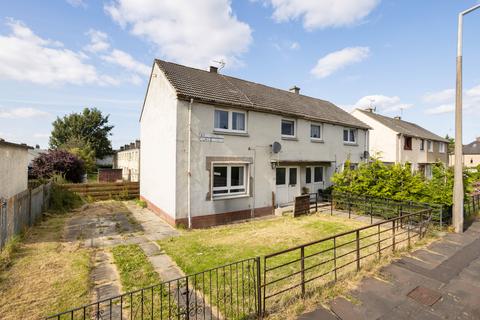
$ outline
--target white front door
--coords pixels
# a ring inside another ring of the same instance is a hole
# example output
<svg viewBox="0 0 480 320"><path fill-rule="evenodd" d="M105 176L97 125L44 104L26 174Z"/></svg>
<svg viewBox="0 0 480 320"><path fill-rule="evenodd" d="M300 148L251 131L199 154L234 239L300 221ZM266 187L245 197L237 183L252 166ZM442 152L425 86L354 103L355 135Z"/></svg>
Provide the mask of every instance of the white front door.
<svg viewBox="0 0 480 320"><path fill-rule="evenodd" d="M290 203L294 201L295 197L300 195L299 171L299 167L277 167L276 170L276 202L277 206L279 206Z"/></svg>
<svg viewBox="0 0 480 320"><path fill-rule="evenodd" d="M313 167L306 167L305 170L305 185L309 190L310 193L317 193L319 189L324 189L325 169L324 167L320 166L317 166Z"/></svg>

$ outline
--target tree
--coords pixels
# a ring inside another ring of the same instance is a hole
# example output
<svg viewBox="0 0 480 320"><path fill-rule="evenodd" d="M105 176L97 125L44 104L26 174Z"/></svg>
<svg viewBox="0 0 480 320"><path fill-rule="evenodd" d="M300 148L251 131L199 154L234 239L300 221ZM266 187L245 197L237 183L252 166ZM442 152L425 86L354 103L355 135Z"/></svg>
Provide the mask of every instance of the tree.
<svg viewBox="0 0 480 320"><path fill-rule="evenodd" d="M455 141L454 138L450 137L449 137L448 133L445 137L449 142L448 141L448 145L447 149L449 154L453 154L454 152L455 145Z"/></svg>
<svg viewBox="0 0 480 320"><path fill-rule="evenodd" d="M89 143L84 140L80 138L70 138L66 143L61 145L59 149L65 150L76 156L82 160L84 164L85 170L90 173L94 171L96 167L96 157L95 152Z"/></svg>
<svg viewBox="0 0 480 320"><path fill-rule="evenodd" d="M64 150L49 150L48 152L40 154L40 155L32 161L32 175L38 179L47 179L52 177L56 174L60 174L68 181L77 183L82 181L85 170L83 161L74 155Z"/></svg>
<svg viewBox="0 0 480 320"><path fill-rule="evenodd" d="M62 118L57 117L57 119L52 123L53 127L49 143L52 149L57 149L66 144L72 139L79 139L88 143L95 153L96 157L102 158L112 152L111 143L108 137L112 134L109 132L113 129L113 125L108 125L109 115L103 116L100 110L93 108L92 109L86 108L80 113L74 113L67 115Z"/></svg>

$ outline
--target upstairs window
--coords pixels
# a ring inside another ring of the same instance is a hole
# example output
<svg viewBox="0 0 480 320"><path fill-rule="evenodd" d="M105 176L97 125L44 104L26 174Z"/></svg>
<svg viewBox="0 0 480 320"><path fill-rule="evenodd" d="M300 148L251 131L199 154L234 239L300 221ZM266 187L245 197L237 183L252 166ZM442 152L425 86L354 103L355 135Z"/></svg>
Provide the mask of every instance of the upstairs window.
<svg viewBox="0 0 480 320"><path fill-rule="evenodd" d="M310 135L311 139L320 140L322 139L322 126L318 124L311 124L311 130Z"/></svg>
<svg viewBox="0 0 480 320"><path fill-rule="evenodd" d="M343 131L343 139L344 143L348 143L352 144L356 143L356 129L350 128L345 128Z"/></svg>
<svg viewBox="0 0 480 320"><path fill-rule="evenodd" d="M404 137L404 150L412 150L412 137Z"/></svg>
<svg viewBox="0 0 480 320"><path fill-rule="evenodd" d="M440 142L439 145L439 152L441 153L445 153L446 151L445 143Z"/></svg>
<svg viewBox="0 0 480 320"><path fill-rule="evenodd" d="M295 122L294 120L290 120L282 119L281 124L281 135L285 137L295 137Z"/></svg>
<svg viewBox="0 0 480 320"><path fill-rule="evenodd" d="M246 113L237 111L231 111L216 109L214 117L214 129L220 131L246 133Z"/></svg>
<svg viewBox="0 0 480 320"><path fill-rule="evenodd" d="M424 139L420 139L420 150L423 151L425 146L424 147L425 141Z"/></svg>
<svg viewBox="0 0 480 320"><path fill-rule="evenodd" d="M430 140L428 140L427 143L427 148L428 152L433 152L433 142Z"/></svg>

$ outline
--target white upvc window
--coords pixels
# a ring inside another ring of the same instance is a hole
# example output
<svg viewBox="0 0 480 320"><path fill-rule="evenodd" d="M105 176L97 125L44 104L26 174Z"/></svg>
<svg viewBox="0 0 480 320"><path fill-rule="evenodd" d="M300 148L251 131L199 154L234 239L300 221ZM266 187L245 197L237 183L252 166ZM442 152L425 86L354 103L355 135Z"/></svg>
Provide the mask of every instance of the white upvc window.
<svg viewBox="0 0 480 320"><path fill-rule="evenodd" d="M323 125L321 124L315 123L311 123L310 128L310 138L313 140L323 140Z"/></svg>
<svg viewBox="0 0 480 320"><path fill-rule="evenodd" d="M212 173L212 192L213 198L225 198L239 196L247 194L247 182L248 184L247 174L248 165L243 163L235 164L214 163Z"/></svg>
<svg viewBox="0 0 480 320"><path fill-rule="evenodd" d="M439 142L439 152L441 153L445 153L446 151L446 144L442 142Z"/></svg>
<svg viewBox="0 0 480 320"><path fill-rule="evenodd" d="M243 133L247 133L247 117L246 112L220 109L215 109L214 116L214 130L217 131L230 132Z"/></svg>
<svg viewBox="0 0 480 320"><path fill-rule="evenodd" d="M281 133L282 137L291 138L295 138L296 136L296 121L293 119L282 119L281 122Z"/></svg>
<svg viewBox="0 0 480 320"><path fill-rule="evenodd" d="M356 142L356 140L357 130L353 128L344 128L343 131L343 139L344 143L353 144L357 143Z"/></svg>
<svg viewBox="0 0 480 320"><path fill-rule="evenodd" d="M433 152L433 141L429 140L427 140L427 148L428 152Z"/></svg>
<svg viewBox="0 0 480 320"><path fill-rule="evenodd" d="M305 183L308 184L312 183L312 180L314 183L323 182L324 180L324 167L320 166L316 167L306 167L306 170Z"/></svg>

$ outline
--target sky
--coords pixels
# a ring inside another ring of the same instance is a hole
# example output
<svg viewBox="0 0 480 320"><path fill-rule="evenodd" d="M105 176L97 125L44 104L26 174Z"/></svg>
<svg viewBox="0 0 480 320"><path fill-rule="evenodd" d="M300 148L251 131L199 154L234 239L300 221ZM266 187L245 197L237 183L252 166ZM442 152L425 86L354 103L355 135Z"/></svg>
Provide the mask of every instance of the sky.
<svg viewBox="0 0 480 320"><path fill-rule="evenodd" d="M221 61L226 63L221 73L284 89L297 85L303 94L327 100L349 111L355 108L375 107L378 113L390 116L402 115L402 119L416 123L442 136L454 136L454 102L457 13L479 3L475 0L249 0L236 1L222 0L86 0L14 1L0 0L0 137L8 141L21 142L47 148L51 124L57 118L90 107L96 107L106 114L114 127L111 138L114 149L139 138L139 117L153 60L158 58L204 69ZM480 9L464 18L464 144L480 136L480 73L478 32L480 28Z"/></svg>

